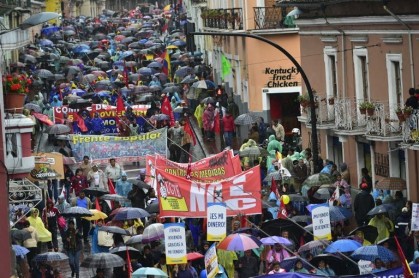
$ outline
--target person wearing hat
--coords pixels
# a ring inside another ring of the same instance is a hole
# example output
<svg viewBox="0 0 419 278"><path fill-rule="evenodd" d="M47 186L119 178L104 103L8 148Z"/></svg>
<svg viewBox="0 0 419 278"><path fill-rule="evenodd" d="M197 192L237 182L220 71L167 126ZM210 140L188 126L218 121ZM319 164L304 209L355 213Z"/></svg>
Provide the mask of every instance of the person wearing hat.
<svg viewBox="0 0 419 278"><path fill-rule="evenodd" d="M373 196L369 193L368 188L368 184L366 183L362 183L360 187L361 187L361 191L356 195L353 205L355 214L355 218L357 222L358 226L362 226L367 223L368 219L367 213L376 206L375 205L375 204Z"/></svg>
<svg viewBox="0 0 419 278"><path fill-rule="evenodd" d="M100 169L99 168L97 164L93 164L92 167L92 169L88 172L87 177L87 181L89 182L89 186L92 187L98 187L107 191L108 191L107 179L105 173Z"/></svg>
<svg viewBox="0 0 419 278"><path fill-rule="evenodd" d="M124 170L121 175L121 178L116 181L115 186L116 193L122 196L127 197L129 192L132 188L132 184L131 182L127 180L127 174Z"/></svg>

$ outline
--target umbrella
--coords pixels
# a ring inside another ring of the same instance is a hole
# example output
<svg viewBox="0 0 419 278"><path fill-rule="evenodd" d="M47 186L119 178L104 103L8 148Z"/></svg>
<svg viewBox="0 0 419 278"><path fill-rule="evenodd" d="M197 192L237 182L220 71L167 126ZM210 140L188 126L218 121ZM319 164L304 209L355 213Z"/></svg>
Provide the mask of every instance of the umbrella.
<svg viewBox="0 0 419 278"><path fill-rule="evenodd" d="M289 194L290 201L303 202L308 201L308 198L299 194Z"/></svg>
<svg viewBox="0 0 419 278"><path fill-rule="evenodd" d="M129 198L128 200L126 197L116 194L106 194L101 196L101 199L106 200L121 202L129 202Z"/></svg>
<svg viewBox="0 0 419 278"><path fill-rule="evenodd" d="M98 253L85 257L82 263L81 264L82 267L93 268L107 268L120 267L124 265L125 263L124 259L117 255L109 253Z"/></svg>
<svg viewBox="0 0 419 278"><path fill-rule="evenodd" d="M352 212L346 208L334 206L330 206L329 208L330 212L330 221L335 222L345 220L351 217L352 216Z"/></svg>
<svg viewBox="0 0 419 278"><path fill-rule="evenodd" d="M265 245L283 244L286 245L292 245L292 243L286 238L279 236L269 236L271 237L266 237L261 239L260 241Z"/></svg>
<svg viewBox="0 0 419 278"><path fill-rule="evenodd" d="M275 219L273 220L267 221L262 224L261 229L263 232L269 235L276 235L281 236L281 235L284 230L288 231L290 236L294 241L295 242L299 242L301 235L306 231L295 222L291 220L287 219Z"/></svg>
<svg viewBox="0 0 419 278"><path fill-rule="evenodd" d="M231 234L229 235L220 242L217 246L217 248L222 250L237 251L244 251L252 249L258 248L263 244L260 240L253 236L247 235L249 234L239 233L234 233L236 234Z"/></svg>
<svg viewBox="0 0 419 278"><path fill-rule="evenodd" d="M40 69L36 71L35 70L34 75L40 78L47 79L49 79L54 78L54 74L50 71L46 69Z"/></svg>
<svg viewBox="0 0 419 278"><path fill-rule="evenodd" d="M121 210L114 216L113 220L125 220L142 218L150 216L150 214L146 211L144 209L138 208L134 208L130 207L132 208L126 208L122 210Z"/></svg>
<svg viewBox="0 0 419 278"><path fill-rule="evenodd" d="M297 262L297 261L301 261L303 264L303 268L307 269L311 269L314 267L300 258L296 256L294 256L292 257L284 258L280 263L280 267L288 272L290 272L295 266Z"/></svg>
<svg viewBox="0 0 419 278"><path fill-rule="evenodd" d="M294 7L294 9L287 14L286 17L297 16L303 14L303 13L298 7Z"/></svg>
<svg viewBox="0 0 419 278"><path fill-rule="evenodd" d="M72 52L76 54L87 53L91 51L90 46L86 44L79 44L75 46L74 46L72 50Z"/></svg>
<svg viewBox="0 0 419 278"><path fill-rule="evenodd" d="M186 46L186 42L182 40L178 40L180 39L176 40L172 42L171 41L171 45L178 46L176 47L181 47Z"/></svg>
<svg viewBox="0 0 419 278"><path fill-rule="evenodd" d="M378 235L378 232L376 227L368 225L366 225L364 226L358 227L350 232L349 235L357 235L355 234L359 231L362 231L364 234L364 238L370 242L374 243Z"/></svg>
<svg viewBox="0 0 419 278"><path fill-rule="evenodd" d="M125 260L127 259L127 250L131 259L139 256L140 255L140 251L132 247L125 246L121 246L119 247L112 248L108 251L112 254L118 255L119 256Z"/></svg>
<svg viewBox="0 0 419 278"><path fill-rule="evenodd" d="M19 26L20 29L27 29L34 26L38 25L45 22L59 17L60 16L58 13L52 12L40 12L42 13L38 13L31 16L21 23Z"/></svg>
<svg viewBox="0 0 419 278"><path fill-rule="evenodd" d="M147 243L164 238L164 225L160 223L155 223L146 227L143 232L143 243Z"/></svg>
<svg viewBox="0 0 419 278"><path fill-rule="evenodd" d="M193 74L193 70L192 68L188 66L183 66L185 67L182 67L177 70L176 69L175 75L181 78L185 78L184 77L191 74L192 72Z"/></svg>
<svg viewBox="0 0 419 278"><path fill-rule="evenodd" d="M234 121L235 124L238 125L250 125L256 122L257 120L258 119L254 117L256 116L252 116L252 114L248 113L244 114L242 114L237 117Z"/></svg>
<svg viewBox="0 0 419 278"><path fill-rule="evenodd" d="M142 267L138 269L133 273L132 274L132 278L141 278L157 276L158 277L168 277L168 275L160 269L159 268L149 267Z"/></svg>
<svg viewBox="0 0 419 278"><path fill-rule="evenodd" d="M187 260L190 261L199 259L204 258L204 255L200 254L202 253L194 252L190 252L192 253L187 253Z"/></svg>
<svg viewBox="0 0 419 278"><path fill-rule="evenodd" d="M377 258L380 258L384 263L395 261L395 257L393 254L393 252L386 248L382 246L378 245L372 245L368 246L363 246L357 249L352 253L351 257L358 260L364 260L373 261Z"/></svg>
<svg viewBox="0 0 419 278"><path fill-rule="evenodd" d="M65 217L80 217L93 216L93 213L88 210L88 209L81 207L76 206L74 207L70 207L60 214Z"/></svg>
<svg viewBox="0 0 419 278"><path fill-rule="evenodd" d="M130 235L129 231L126 230L116 226L103 226L99 228L99 230L108 232L109 233L125 235Z"/></svg>
<svg viewBox="0 0 419 278"><path fill-rule="evenodd" d="M135 180L131 182L133 183L131 184L133 184L138 187L142 189L149 189L152 187L143 181L141 180Z"/></svg>
<svg viewBox="0 0 419 278"><path fill-rule="evenodd" d="M306 224L311 223L312 219L311 216L305 215L297 215L290 218L290 219L295 222L302 223L304 223L304 225L308 225Z"/></svg>
<svg viewBox="0 0 419 278"><path fill-rule="evenodd" d="M74 101L73 101L69 104L69 108L76 109L81 109L85 108L90 107L92 103L89 100L85 99L78 99Z"/></svg>
<svg viewBox="0 0 419 278"><path fill-rule="evenodd" d="M41 113L42 111L42 110L40 106L34 103L26 103L24 106L25 109L32 110L37 113Z"/></svg>
<svg viewBox="0 0 419 278"><path fill-rule="evenodd" d="M49 126L46 130L46 132L49 134L56 134L54 135L69 133L71 130L69 126L62 124L55 124L51 126Z"/></svg>
<svg viewBox="0 0 419 278"><path fill-rule="evenodd" d="M90 187L85 189L84 188L83 192L88 195L92 195L96 197L99 197L109 193L108 191L102 188L96 187Z"/></svg>
<svg viewBox="0 0 419 278"><path fill-rule="evenodd" d="M60 252L48 252L40 254L39 254L34 258L35 262L39 263L43 263L59 261L67 260L68 258L69 257L65 254Z"/></svg>
<svg viewBox="0 0 419 278"><path fill-rule="evenodd" d="M182 90L179 87L175 86L170 86L172 87L167 87L162 90L163 93L169 93L171 94L176 92L180 92Z"/></svg>
<svg viewBox="0 0 419 278"><path fill-rule="evenodd" d="M142 75L146 76L150 76L155 73L155 70L151 68L145 67L141 67L143 68L140 68L137 72Z"/></svg>
<svg viewBox="0 0 419 278"><path fill-rule="evenodd" d="M22 246L18 245L12 245L13 251L14 251L16 256L23 257L30 252L28 249Z"/></svg>
<svg viewBox="0 0 419 278"><path fill-rule="evenodd" d="M301 253L306 251L310 251L313 249L323 249L327 246L328 242L323 240L314 240L309 242L308 242L303 245L298 249L298 253Z"/></svg>
<svg viewBox="0 0 419 278"><path fill-rule="evenodd" d="M388 212L388 211L385 205L380 205L378 206L377 206L370 210L367 214L369 216L374 216L378 214L383 214Z"/></svg>
<svg viewBox="0 0 419 278"><path fill-rule="evenodd" d="M160 69L164 66L160 63L158 62L152 62L146 66L149 68L155 68Z"/></svg>
<svg viewBox="0 0 419 278"><path fill-rule="evenodd" d="M46 46L53 46L54 44L51 40L47 39L41 39L39 42L40 45L45 47Z"/></svg>
<svg viewBox="0 0 419 278"><path fill-rule="evenodd" d="M325 200L330 198L331 194L329 190L329 188L320 188L314 193L313 197L321 200Z"/></svg>
<svg viewBox="0 0 419 278"><path fill-rule="evenodd" d="M141 235L137 235L133 236L127 241L125 243L126 245L137 244L142 243L143 237L142 233Z"/></svg>
<svg viewBox="0 0 419 278"><path fill-rule="evenodd" d="M160 212L159 205L158 201L154 201L145 208L146 211L151 214L153 213L157 213L158 214Z"/></svg>
<svg viewBox="0 0 419 278"><path fill-rule="evenodd" d="M278 171L272 171L274 172L270 172L264 179L263 182L271 182L272 180L272 179L276 181L278 181L282 179L282 176L280 172ZM244 149L246 150L247 149L251 149L249 148ZM251 147L251 148L255 148L256 147Z"/></svg>
<svg viewBox="0 0 419 278"><path fill-rule="evenodd" d="M239 156L241 157L258 156L266 156L269 154L266 149L260 147L254 146L256 147L248 147L243 150L239 152Z"/></svg>
<svg viewBox="0 0 419 278"><path fill-rule="evenodd" d="M16 241L24 241L31 238L31 233L29 231L23 230L12 229L10 232L11 238Z"/></svg>
<svg viewBox="0 0 419 278"><path fill-rule="evenodd" d="M94 215L90 217L82 217L85 219L89 221L96 221L102 219L106 219L108 216L103 212L99 210L93 209L88 210Z"/></svg>
<svg viewBox="0 0 419 278"><path fill-rule="evenodd" d="M151 122L152 121L160 121L169 120L170 118L170 116L165 114L157 114L150 117Z"/></svg>
<svg viewBox="0 0 419 278"><path fill-rule="evenodd" d="M402 190L406 189L406 182L404 179L395 177L387 177L377 183L375 186L376 189L391 190Z"/></svg>
<svg viewBox="0 0 419 278"><path fill-rule="evenodd" d="M144 85L139 85L141 86L135 86L134 91L136 93L145 93L149 91L149 87Z"/></svg>
<svg viewBox="0 0 419 278"><path fill-rule="evenodd" d="M308 187L319 186L325 184L331 184L332 182L331 176L327 174L319 173L320 174L315 174L308 177L303 183L303 185L305 185Z"/></svg>
<svg viewBox="0 0 419 278"><path fill-rule="evenodd" d="M325 253L329 253L348 252L352 252L362 246L362 244L357 241L349 239L341 239L331 243L324 251Z"/></svg>
<svg viewBox="0 0 419 278"><path fill-rule="evenodd" d="M216 102L214 98L210 97L207 97L203 99L202 98L201 103L208 104L212 103L212 104Z"/></svg>
<svg viewBox="0 0 419 278"><path fill-rule="evenodd" d="M180 83L182 84L186 84L195 83L196 81L196 79L190 76L186 76Z"/></svg>
<svg viewBox="0 0 419 278"><path fill-rule="evenodd" d="M321 254L314 257L313 258L310 262L310 264L316 267L317 267L319 262L322 260L332 269L334 270L336 275L340 275L345 273L346 271L345 267L344 266L344 261L339 257L333 254Z"/></svg>

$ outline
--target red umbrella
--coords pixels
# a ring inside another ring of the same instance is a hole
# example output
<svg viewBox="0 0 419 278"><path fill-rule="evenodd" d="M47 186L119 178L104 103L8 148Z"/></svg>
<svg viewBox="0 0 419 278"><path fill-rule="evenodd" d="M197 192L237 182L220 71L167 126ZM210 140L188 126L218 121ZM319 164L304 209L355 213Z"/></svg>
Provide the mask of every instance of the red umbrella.
<svg viewBox="0 0 419 278"><path fill-rule="evenodd" d="M199 259L204 258L204 255L201 254L197 252L190 252L192 253L187 253L187 260L190 261Z"/></svg>

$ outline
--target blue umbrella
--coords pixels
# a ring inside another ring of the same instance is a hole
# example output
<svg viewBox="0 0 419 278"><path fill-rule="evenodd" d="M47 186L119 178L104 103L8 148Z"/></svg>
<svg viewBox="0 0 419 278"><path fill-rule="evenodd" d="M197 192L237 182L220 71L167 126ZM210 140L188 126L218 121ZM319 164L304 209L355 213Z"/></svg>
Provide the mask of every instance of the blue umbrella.
<svg viewBox="0 0 419 278"><path fill-rule="evenodd" d="M53 46L54 44L51 40L47 39L41 39L39 43L40 45L45 47L46 46Z"/></svg>
<svg viewBox="0 0 419 278"><path fill-rule="evenodd" d="M103 97L110 97L110 96L112 93L108 91L98 91L100 92L96 93L96 96Z"/></svg>
<svg viewBox="0 0 419 278"><path fill-rule="evenodd" d="M149 68L156 68L160 69L164 66L160 63L158 62L152 62L146 66Z"/></svg>
<svg viewBox="0 0 419 278"><path fill-rule="evenodd" d="M186 42L182 40L176 40L170 43L170 44L175 46L180 47L186 46Z"/></svg>
<svg viewBox="0 0 419 278"><path fill-rule="evenodd" d="M79 96L82 96L87 92L81 89L72 89L71 92L71 94Z"/></svg>
<svg viewBox="0 0 419 278"><path fill-rule="evenodd" d="M129 50L124 52L120 55L120 59L124 59L134 54L134 52Z"/></svg>
<svg viewBox="0 0 419 278"><path fill-rule="evenodd" d="M352 252L362 246L362 244L354 240L348 239L342 239L331 243L325 250L324 252L327 253L348 252Z"/></svg>
<svg viewBox="0 0 419 278"><path fill-rule="evenodd" d="M90 47L86 44L79 44L75 46L72 50L72 52L76 54L87 53L91 51Z"/></svg>
<svg viewBox="0 0 419 278"><path fill-rule="evenodd" d="M350 256L353 258L359 260L364 260L373 261L377 258L381 259L384 263L395 261L395 257L393 253L388 249L382 246L378 245L373 245L369 246L363 246L354 251L354 253Z"/></svg>
<svg viewBox="0 0 419 278"><path fill-rule="evenodd" d="M138 72L139 73L142 75L146 76L150 76L154 74L155 74L155 70L151 68L145 67L143 67L139 69Z"/></svg>
<svg viewBox="0 0 419 278"><path fill-rule="evenodd" d="M143 39L139 40L140 45L141 44L144 44L148 42L148 39Z"/></svg>
<svg viewBox="0 0 419 278"><path fill-rule="evenodd" d="M330 209L330 220L333 222L335 222L348 219L349 218L352 216L352 212L350 210L340 207L335 206L331 206Z"/></svg>
<svg viewBox="0 0 419 278"><path fill-rule="evenodd" d="M113 219L114 220L122 220L135 219L142 218L150 216L150 215L146 210L139 208L134 208L131 207L122 209L117 213L116 213Z"/></svg>
<svg viewBox="0 0 419 278"><path fill-rule="evenodd" d="M261 241L264 245L284 244L285 245L292 245L291 241L286 238L278 236L269 236L271 237L262 238Z"/></svg>
<svg viewBox="0 0 419 278"><path fill-rule="evenodd" d="M42 28L41 33L42 35L49 36L60 30L60 28L55 26L49 26L51 27Z"/></svg>
<svg viewBox="0 0 419 278"><path fill-rule="evenodd" d="M24 257L24 256L30 252L28 249L19 245L12 245L12 247L14 251L16 256Z"/></svg>

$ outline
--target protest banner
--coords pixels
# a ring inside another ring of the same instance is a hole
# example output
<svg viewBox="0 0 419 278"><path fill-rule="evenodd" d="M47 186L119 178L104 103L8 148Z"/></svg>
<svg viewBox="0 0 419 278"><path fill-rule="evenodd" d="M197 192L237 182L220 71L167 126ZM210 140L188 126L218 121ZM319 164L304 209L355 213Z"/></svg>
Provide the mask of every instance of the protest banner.
<svg viewBox="0 0 419 278"><path fill-rule="evenodd" d="M363 260L359 260L358 263L359 270L361 275L366 274L372 273L371 272L373 268L373 265L371 261Z"/></svg>
<svg viewBox="0 0 419 278"><path fill-rule="evenodd" d="M166 262L168 265L173 264L180 264L187 263L186 241L185 228L185 223L165 223L164 226L165 250L166 258Z"/></svg>
<svg viewBox="0 0 419 278"><path fill-rule="evenodd" d="M184 177L175 176L162 170L156 169L156 175L158 183L157 188L160 210L160 217L184 217L203 218L207 217L207 204L221 200L226 204L228 216L234 216L239 213L247 215L261 214L260 173L259 165L239 174L231 177L227 179L211 183L203 183L189 180Z"/></svg>
<svg viewBox="0 0 419 278"><path fill-rule="evenodd" d="M103 134L114 134L118 133L117 126L117 111L116 106L107 105L103 104L95 104L85 109L89 112L91 119L97 111L104 122L104 127ZM73 121L78 117L76 116L80 111L80 109L73 109L67 106L62 106L60 107L54 107L53 111L54 119L55 123L63 123L64 117L64 112L67 116L69 121ZM137 123L144 122L144 120L141 116L145 116L148 108L150 108L150 105L134 105L130 106L135 116L137 116ZM123 111L121 115L125 115L125 111ZM89 133L92 134L92 132Z"/></svg>
<svg viewBox="0 0 419 278"><path fill-rule="evenodd" d="M191 174L191 181L209 182L226 179L242 172L241 169L240 160L234 159L233 151L225 150L223 152L191 163L190 168L192 169ZM153 167L179 177L186 177L188 167L188 163L177 163L169 160L165 157L157 155L147 156L146 171L146 182L152 183L153 182L150 177L155 176L152 174L154 171Z"/></svg>
<svg viewBox="0 0 419 278"><path fill-rule="evenodd" d="M226 236L227 214L226 207L226 203L208 203L207 212L207 241L222 241Z"/></svg>
<svg viewBox="0 0 419 278"><path fill-rule="evenodd" d="M77 162L83 161L82 160L85 155L89 156L91 160L97 163L107 163L110 158L114 157L118 157L118 162L131 162L144 160L147 155L156 154L166 155L167 141L167 129L163 128L150 132L140 134L136 136L126 137L96 135L70 135L70 144L72 148L73 155Z"/></svg>
<svg viewBox="0 0 419 278"><path fill-rule="evenodd" d="M211 246L206 252L204 258L205 266L207 277L208 278L212 278L216 276L218 274L219 270L218 264L218 260L217 256L215 243L211 245Z"/></svg>
<svg viewBox="0 0 419 278"><path fill-rule="evenodd" d="M419 203L413 203L412 206L412 212L411 227L411 231L418 231L419 229Z"/></svg>
<svg viewBox="0 0 419 278"><path fill-rule="evenodd" d="M35 166L33 170L29 173L28 179L32 181L36 181L54 179L60 179L64 177L63 154L55 152L53 153L39 153L35 154Z"/></svg>
<svg viewBox="0 0 419 278"><path fill-rule="evenodd" d="M314 239L317 240L325 239L330 240L332 239L331 231L330 218L330 211L328 203L324 204L320 204L312 206L313 209L312 209L311 213L312 217L313 231Z"/></svg>

